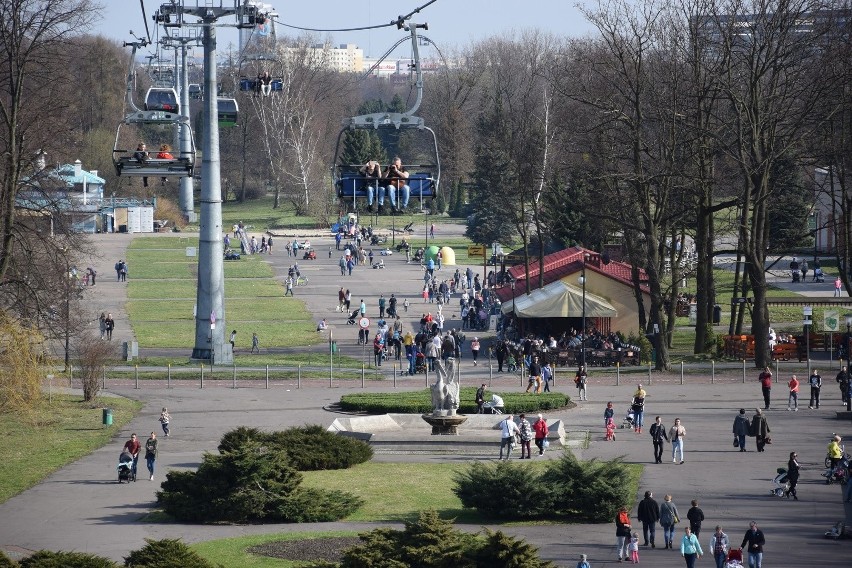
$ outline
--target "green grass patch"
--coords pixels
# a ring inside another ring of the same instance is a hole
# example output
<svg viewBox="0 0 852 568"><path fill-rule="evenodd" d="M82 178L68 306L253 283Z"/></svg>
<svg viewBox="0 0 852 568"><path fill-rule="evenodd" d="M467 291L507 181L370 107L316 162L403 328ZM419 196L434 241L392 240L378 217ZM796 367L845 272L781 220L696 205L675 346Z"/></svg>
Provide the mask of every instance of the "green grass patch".
<svg viewBox="0 0 852 568"><path fill-rule="evenodd" d="M126 307L136 338L142 346L153 348L179 348L195 344L195 323L193 312L196 301L197 257L185 257L185 247L197 246L197 238L174 237L144 238L134 239L128 252L128 262L131 268L131 276L128 281L128 301ZM243 344L250 345L251 333L257 333L264 347L288 347L314 344L325 340L316 331L316 323L301 301L284 297L283 285L274 280L271 266L259 256L249 256L238 262L225 262L225 277L226 323L228 330L236 329Z"/></svg>
<svg viewBox="0 0 852 568"><path fill-rule="evenodd" d="M320 367L327 368L329 364L329 356L327 352L288 353L256 354L246 354L239 352L236 357L238 373L242 367L263 367L267 365L271 367L282 366L293 366L302 365L306 367ZM198 368L200 364L196 361L189 361L188 352L186 357L177 359L173 357L145 357L138 360L139 367L150 366L163 366L170 365L176 368ZM334 367L335 373L338 368L361 369L363 359L334 354ZM243 347L238 337L238 349Z"/></svg>
<svg viewBox="0 0 852 568"><path fill-rule="evenodd" d="M386 393L362 393L348 394L341 397L340 404L344 410L365 412L377 414L392 413L417 413L432 412L431 392L428 388L417 391ZM555 392L538 394L494 391L504 399L506 412L513 413L524 412L528 413L562 408L570 404L570 397L564 394ZM475 395L476 387L462 387L460 391L459 413L476 413Z"/></svg>
<svg viewBox="0 0 852 568"><path fill-rule="evenodd" d="M301 540L319 538L356 536L360 533L354 531L330 531L326 532L285 532L253 535L216 540L194 544L190 547L207 560L225 568L293 568L306 565L306 562L299 562L289 561L251 554L245 551L249 548L271 542Z"/></svg>
<svg viewBox="0 0 852 568"><path fill-rule="evenodd" d="M312 217L297 215L293 206L283 200L279 208L273 208L274 200L272 195L268 195L261 198L240 203L231 201L222 204L223 229L227 230L241 222L246 226L249 233L255 232L260 233L268 230L283 229L314 229L318 227L318 221Z"/></svg>
<svg viewBox="0 0 852 568"><path fill-rule="evenodd" d="M80 397L54 395L52 405L45 401L32 417L18 415L0 414L0 502L4 502L13 496L35 485L57 470L111 441L112 437L139 412L142 406L138 401L115 397L103 397L94 403L83 403ZM113 408L113 426L106 428L102 424L102 406Z"/></svg>
<svg viewBox="0 0 852 568"><path fill-rule="evenodd" d="M329 490L336 489L349 492L361 498L365 504L344 520L356 522L394 522L415 520L421 510L436 509L442 518L455 518L464 523L481 523L486 521L473 510L463 508L460 501L453 492L455 472L465 466L454 463L393 463L367 462L345 470L303 472L303 487ZM544 462L529 462L530 467L542 467ZM499 447L499 440L495 444L495 452Z"/></svg>

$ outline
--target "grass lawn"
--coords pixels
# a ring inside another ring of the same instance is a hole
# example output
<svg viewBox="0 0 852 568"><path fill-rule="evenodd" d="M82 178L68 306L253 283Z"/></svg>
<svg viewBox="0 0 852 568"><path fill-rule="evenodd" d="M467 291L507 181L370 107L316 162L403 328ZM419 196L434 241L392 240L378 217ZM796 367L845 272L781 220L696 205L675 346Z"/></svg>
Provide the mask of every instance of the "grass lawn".
<svg viewBox="0 0 852 568"><path fill-rule="evenodd" d="M348 491L364 499L365 505L345 520L356 522L402 522L416 519L420 511L431 508L437 510L441 518L454 518L458 523L475 524L499 524L483 518L472 509L464 509L452 490L455 472L466 468L466 464L410 463L384 463L368 462L346 470L305 472L303 486L323 489ZM345 532L303 533L284 532L216 540L197 544L191 547L202 556L227 568L280 568L301 566L297 563L247 554L246 548L273 541L338 536L351 536L358 533ZM631 484L630 495L636 494L643 467L636 464L625 464L628 469L626 483ZM523 465L540 470L545 466L545 462L531 462ZM377 479L392 479L393 483L369 483L364 480ZM515 525L540 524L544 521L504 523Z"/></svg>
<svg viewBox="0 0 852 568"><path fill-rule="evenodd" d="M197 257L187 257L184 249L197 245L197 237L143 238L134 239L128 252L128 262L131 276L128 282L128 302L126 307L137 341L146 347L177 348L193 345L195 341L195 323L193 314L196 298ZM283 298L284 287L273 279L272 267L259 256L253 255L238 261L225 263L225 296L227 308L226 319L228 329L236 329L243 342L248 346L252 333L257 333L263 347L286 347L315 344L324 340L316 331L316 323L303 304L293 298Z"/></svg>
<svg viewBox="0 0 852 568"><path fill-rule="evenodd" d="M316 538L357 536L358 532L354 531L330 531L328 532L286 532L247 536L215 540L192 545L191 548L203 557L217 565L227 568L294 568L307 563L289 561L246 553L246 549L269 542L299 540Z"/></svg>
<svg viewBox="0 0 852 568"><path fill-rule="evenodd" d="M136 401L117 397L101 398L93 404L83 403L81 397L61 396L54 395L52 405L45 401L32 417L24 417L20 415L0 414L0 498L0 502L4 502L13 496L35 485L55 471L109 442L115 434L138 413L143 405ZM113 426L106 428L102 426L102 405L113 409Z"/></svg>

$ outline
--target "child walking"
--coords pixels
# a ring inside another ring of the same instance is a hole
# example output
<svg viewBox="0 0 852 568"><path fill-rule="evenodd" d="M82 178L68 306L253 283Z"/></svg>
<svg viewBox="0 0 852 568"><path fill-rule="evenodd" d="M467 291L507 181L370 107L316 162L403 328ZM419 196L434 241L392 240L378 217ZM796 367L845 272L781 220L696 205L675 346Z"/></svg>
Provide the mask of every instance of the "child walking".
<svg viewBox="0 0 852 568"><path fill-rule="evenodd" d="M591 568L590 565L587 560L587 555L585 554L581 554L580 556L580 560L577 565L576 568Z"/></svg>
<svg viewBox="0 0 852 568"><path fill-rule="evenodd" d="M631 536L630 542L628 546L628 553L629 551L631 561L635 564L639 564L639 540L637 532L633 532Z"/></svg>
<svg viewBox="0 0 852 568"><path fill-rule="evenodd" d="M159 420L162 426L162 429L166 437L169 437L170 433L169 425L170 423L170 415L166 407L163 407L161 413Z"/></svg>

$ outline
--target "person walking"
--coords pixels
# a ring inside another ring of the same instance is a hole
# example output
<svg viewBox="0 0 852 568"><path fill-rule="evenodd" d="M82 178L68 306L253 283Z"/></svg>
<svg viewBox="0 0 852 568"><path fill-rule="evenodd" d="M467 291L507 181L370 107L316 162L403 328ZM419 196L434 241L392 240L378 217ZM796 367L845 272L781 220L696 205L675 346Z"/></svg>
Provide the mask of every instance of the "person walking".
<svg viewBox="0 0 852 568"><path fill-rule="evenodd" d="M744 408L741 408L738 415L734 419L732 430L740 452L746 452L746 436L749 435L750 427L748 419L745 415L746 412Z"/></svg>
<svg viewBox="0 0 852 568"><path fill-rule="evenodd" d="M621 562L628 559L628 546L631 535L631 527L628 512L626 508L622 506L617 513L615 518L617 547L616 550L618 561Z"/></svg>
<svg viewBox="0 0 852 568"><path fill-rule="evenodd" d="M769 409L770 407L771 390L772 382L772 374L768 366L763 369L758 378L761 385L762 394L763 396L765 409Z"/></svg>
<svg viewBox="0 0 852 568"><path fill-rule="evenodd" d="M673 501L671 495L665 495L664 501L660 507L660 523L663 528L665 544L665 548L671 549L674 535L674 526L679 520L677 508Z"/></svg>
<svg viewBox="0 0 852 568"><path fill-rule="evenodd" d="M115 328L115 322L113 318L111 313L108 313L104 321L105 331L106 335L106 339L111 341L114 328Z"/></svg>
<svg viewBox="0 0 852 568"><path fill-rule="evenodd" d="M98 320L99 323L100 339L103 340L106 338L106 314L102 311Z"/></svg>
<svg viewBox="0 0 852 568"><path fill-rule="evenodd" d="M639 540L637 532L634 531L631 535L628 547L629 558L632 563L637 564L639 563Z"/></svg>
<svg viewBox="0 0 852 568"><path fill-rule="evenodd" d="M788 498L792 496L794 500L798 500L796 488L798 482L800 466L797 460L797 452L790 452L787 470L787 478L790 485L784 495Z"/></svg>
<svg viewBox="0 0 852 568"><path fill-rule="evenodd" d="M585 365L580 365L577 372L575 376L575 383L578 389L578 396L579 400L587 400L587 391L586 387L587 383L587 376L588 374Z"/></svg>
<svg viewBox="0 0 852 568"><path fill-rule="evenodd" d="M834 282L834 297L841 297L842 295L842 281L840 277L841 276L837 276Z"/></svg>
<svg viewBox="0 0 852 568"><path fill-rule="evenodd" d="M483 406L485 402L485 394L487 387L485 383L482 383L480 387L477 390L475 396L475 400L477 407L477 414L483 414Z"/></svg>
<svg viewBox="0 0 852 568"><path fill-rule="evenodd" d="M259 339L256 332L252 334L251 354L252 353L258 353L259 355Z"/></svg>
<svg viewBox="0 0 852 568"><path fill-rule="evenodd" d="M643 389L642 384L638 384L633 396L631 406L634 413L634 429L635 433L641 433L643 424L644 410L644 401L647 396L647 392Z"/></svg>
<svg viewBox="0 0 852 568"><path fill-rule="evenodd" d="M150 475L150 480L154 479L155 466L158 450L158 441L155 432L152 431L149 438L145 444L145 451L146 449L145 458L147 463L147 467Z"/></svg>
<svg viewBox="0 0 852 568"><path fill-rule="evenodd" d="M537 420L533 425L533 429L535 432L535 443L539 450L539 455L543 455L546 446L545 445L549 429L545 419L543 418L542 414L538 414Z"/></svg>
<svg viewBox="0 0 852 568"><path fill-rule="evenodd" d="M672 453L673 463L678 463L677 457L678 451L680 454L680 464L684 464L684 447L685 429L681 424L680 418L676 418L673 425L669 431L669 438L672 444Z"/></svg>
<svg viewBox="0 0 852 568"><path fill-rule="evenodd" d="M470 347L474 366L478 366L478 357L481 346L478 337L474 337L471 343Z"/></svg>
<svg viewBox="0 0 852 568"><path fill-rule="evenodd" d="M727 561L728 550L730 545L728 537L723 531L721 526L717 524L715 531L711 537L709 549L712 553L717 568L725 568Z"/></svg>
<svg viewBox="0 0 852 568"><path fill-rule="evenodd" d="M691 500L691 507L687 513L687 519L689 520L691 532L697 537L700 537L701 525L705 517L702 510L698 506L698 500Z"/></svg>
<svg viewBox="0 0 852 568"><path fill-rule="evenodd" d="M133 478L136 479L137 466L138 462L138 454L141 448L141 444L138 439L136 433L132 433L130 439L124 444L123 450L130 454L133 458L132 469Z"/></svg>
<svg viewBox="0 0 852 568"><path fill-rule="evenodd" d="M290 296L294 296L293 286L294 284L294 280L293 276L288 276L286 280L286 285L285 298L288 294Z"/></svg>
<svg viewBox="0 0 852 568"><path fill-rule="evenodd" d="M755 438L756 446L758 452L763 452L766 444L768 443L770 430L768 423L761 409L757 408L751 422L750 432Z"/></svg>
<svg viewBox="0 0 852 568"><path fill-rule="evenodd" d="M529 392L532 387L534 394L541 392L541 368L538 357L536 355L528 367L529 375L528 385L525 391L525 394Z"/></svg>
<svg viewBox="0 0 852 568"><path fill-rule="evenodd" d="M517 426L513 420L513 415L509 414L505 419L500 422L501 436L500 454L498 459L503 460L503 451L506 447L506 461L508 461L515 442L515 436L519 431Z"/></svg>
<svg viewBox="0 0 852 568"><path fill-rule="evenodd" d="M520 436L521 452L521 457L518 459L531 459L531 442L534 437L532 427L525 417L524 413L519 414L519 421L518 428ZM526 458L524 455L524 450L526 450Z"/></svg>
<svg viewBox="0 0 852 568"><path fill-rule="evenodd" d="M229 343L231 344L232 348L232 353L235 352L235 342L237 334L237 330L232 330L231 335L230 333Z"/></svg>
<svg viewBox="0 0 852 568"><path fill-rule="evenodd" d="M685 559L687 568L694 568L696 561L702 556L703 551L698 540L697 535L693 534L690 527L688 525L684 530L684 535L681 540L680 552Z"/></svg>
<svg viewBox="0 0 852 568"><path fill-rule="evenodd" d="M662 463L662 457L664 446L664 440L669 440L665 427L661 422L661 417L657 416L649 431L651 436L654 449L654 453L655 463Z"/></svg>
<svg viewBox="0 0 852 568"><path fill-rule="evenodd" d="M542 372L543 392L551 392L550 385L553 379L553 371L550 362L546 362L542 367Z"/></svg>
<svg viewBox="0 0 852 568"><path fill-rule="evenodd" d="M170 437L170 422L171 418L167 408L163 406L159 419L158 419L161 424L163 432L166 437Z"/></svg>
<svg viewBox="0 0 852 568"><path fill-rule="evenodd" d="M653 493L647 490L644 495L644 499L639 503L637 511L637 518L642 523L644 542L644 547L649 545L655 549L655 532L656 524L660 519L660 509L659 505L653 498Z"/></svg>
<svg viewBox="0 0 852 568"><path fill-rule="evenodd" d="M798 411L798 397L800 384L798 378L794 373L788 383L789 391L788 406L787 411Z"/></svg>
<svg viewBox="0 0 852 568"><path fill-rule="evenodd" d="M838 384L841 394L841 399L844 404L847 402L847 393L849 389L849 385L850 377L846 366L842 366L841 369L836 376L835 379Z"/></svg>
<svg viewBox="0 0 852 568"><path fill-rule="evenodd" d="M581 554L580 559L577 564L575 568L591 568L591 567L587 560L587 555L585 554Z"/></svg>
<svg viewBox="0 0 852 568"><path fill-rule="evenodd" d="M819 409L820 403L820 392L822 384L821 377L817 369L814 369L809 377L810 393L810 398L809 409Z"/></svg>
<svg viewBox="0 0 852 568"><path fill-rule="evenodd" d="M751 521L749 525L749 529L744 536L740 548L747 551L749 568L762 568L763 548L765 544L765 535L758 527L756 521Z"/></svg>

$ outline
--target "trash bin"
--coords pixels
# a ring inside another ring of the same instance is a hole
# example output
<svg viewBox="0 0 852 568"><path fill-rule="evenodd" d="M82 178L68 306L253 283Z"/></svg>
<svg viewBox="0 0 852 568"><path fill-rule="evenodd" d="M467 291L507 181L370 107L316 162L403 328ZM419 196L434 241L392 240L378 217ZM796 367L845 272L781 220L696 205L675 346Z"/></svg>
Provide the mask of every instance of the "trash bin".
<svg viewBox="0 0 852 568"><path fill-rule="evenodd" d="M109 408L102 408L102 422L104 426L111 426L113 423L113 410Z"/></svg>
<svg viewBox="0 0 852 568"><path fill-rule="evenodd" d="M721 320L721 306L717 304L713 306L713 324L716 325L720 324Z"/></svg>
<svg viewBox="0 0 852 568"><path fill-rule="evenodd" d="M337 353L338 351L337 341L332 341L330 347L331 353Z"/></svg>

